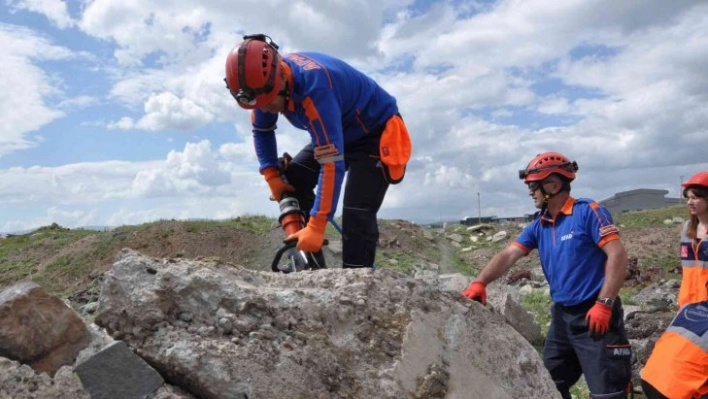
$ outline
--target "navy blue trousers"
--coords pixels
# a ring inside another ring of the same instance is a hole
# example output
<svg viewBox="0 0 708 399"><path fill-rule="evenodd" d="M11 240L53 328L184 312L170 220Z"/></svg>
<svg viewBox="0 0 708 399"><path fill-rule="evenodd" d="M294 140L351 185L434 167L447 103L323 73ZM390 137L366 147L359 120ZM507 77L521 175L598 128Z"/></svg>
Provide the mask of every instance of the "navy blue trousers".
<svg viewBox="0 0 708 399"><path fill-rule="evenodd" d="M557 304L553 305L551 324L544 345L544 363L564 399L571 399L570 389L583 374L590 390L593 399L623 399L627 397L627 390L631 377L631 348L625 331L621 301L618 297L614 304L609 332L599 340L591 337L585 319L587 312L595 303L594 299L578 305L568 307Z"/></svg>
<svg viewBox="0 0 708 399"><path fill-rule="evenodd" d="M389 185L379 159L379 145L381 130L376 130L354 143L346 144L344 150L347 173L344 188L342 218L343 268L373 267L375 260L376 248L379 236L377 215ZM315 199L314 190L317 184L321 165L314 159L313 146L309 143L292 160L285 173L289 183L297 190L294 194L308 218Z"/></svg>

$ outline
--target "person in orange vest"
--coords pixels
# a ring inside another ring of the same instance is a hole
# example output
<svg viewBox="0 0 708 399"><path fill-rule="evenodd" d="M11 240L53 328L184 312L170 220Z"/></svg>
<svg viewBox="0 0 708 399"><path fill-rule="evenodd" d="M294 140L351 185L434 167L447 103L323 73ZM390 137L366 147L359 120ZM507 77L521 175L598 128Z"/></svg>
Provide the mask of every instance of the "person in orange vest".
<svg viewBox="0 0 708 399"><path fill-rule="evenodd" d="M641 380L643 390L647 399L683 399L708 398L708 213L708 170L696 174L683 184L684 190L683 194L687 201L690 218L681 228L680 251L683 276L678 298L679 312L667 329L657 341L642 371Z"/></svg>

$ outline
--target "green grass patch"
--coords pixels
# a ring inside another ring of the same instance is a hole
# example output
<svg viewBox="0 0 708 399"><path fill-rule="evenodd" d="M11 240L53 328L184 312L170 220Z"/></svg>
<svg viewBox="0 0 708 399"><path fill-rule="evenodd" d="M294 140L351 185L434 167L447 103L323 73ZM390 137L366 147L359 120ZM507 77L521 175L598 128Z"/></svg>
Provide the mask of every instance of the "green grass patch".
<svg viewBox="0 0 708 399"><path fill-rule="evenodd" d="M221 228L230 228L237 229L259 234L266 233L271 230L276 219L262 215L246 215L226 220L191 220L182 222L186 231L192 233L196 233L215 230Z"/></svg>
<svg viewBox="0 0 708 399"><path fill-rule="evenodd" d="M410 275L414 272L416 265L416 259L407 255L401 253L377 251L376 259L375 262L377 267L384 269L390 269L399 271Z"/></svg>
<svg viewBox="0 0 708 399"><path fill-rule="evenodd" d="M26 279L30 279L35 271L35 267L36 265L30 262L22 261L0 261L0 287L10 286L15 283Z"/></svg>
<svg viewBox="0 0 708 399"><path fill-rule="evenodd" d="M651 227L655 228L668 226L663 223L665 219L671 219L675 217L681 217L684 219L688 219L688 213L685 205L678 205L664 208L643 211L620 213L613 216L615 224L630 228L647 228ZM676 228L675 225L668 227Z"/></svg>
<svg viewBox="0 0 708 399"><path fill-rule="evenodd" d="M0 241L0 262L6 258L28 250L36 249L41 246L50 247L61 247L79 240L85 237L96 233L95 231L79 229L77 230L38 230L34 232L23 235L8 237Z"/></svg>
<svg viewBox="0 0 708 399"><path fill-rule="evenodd" d="M681 266L680 260L678 256L674 254L650 254L639 258L638 263L638 269L655 268L660 268L666 271L670 271L676 268Z"/></svg>
<svg viewBox="0 0 708 399"><path fill-rule="evenodd" d="M580 379L571 389L570 391L573 399L584 399L591 398L589 389L583 375Z"/></svg>
<svg viewBox="0 0 708 399"><path fill-rule="evenodd" d="M84 279L88 278L92 266L83 259L71 256L59 256L55 261L46 265L45 268L44 277L48 278L46 289L52 292L56 292L62 295L67 295L71 293L66 290L67 285L71 285L72 282L79 282Z"/></svg>
<svg viewBox="0 0 708 399"><path fill-rule="evenodd" d="M40 228L28 234L8 237L0 241L0 289L24 280L42 280L43 276L38 274L39 264L44 256L57 252L63 248L97 232L83 229L71 230L55 225ZM51 282L51 278L46 278L47 281Z"/></svg>
<svg viewBox="0 0 708 399"><path fill-rule="evenodd" d="M0 268L2 268L2 260L1 260L26 248L31 244L30 237L22 235L24 236L17 236L9 237L0 241Z"/></svg>
<svg viewBox="0 0 708 399"><path fill-rule="evenodd" d="M624 287L620 290L619 295L621 299L623 305L638 305L638 303L634 300L634 296L641 290L641 287L637 286L633 287Z"/></svg>
<svg viewBox="0 0 708 399"><path fill-rule="evenodd" d="M261 215L245 215L229 219L217 220L168 220L164 219L139 225L131 226L122 226L111 230L117 238L122 236L124 240L131 234L156 229L164 229L165 238L173 234L177 228L182 228L186 231L192 233L210 232L222 228L227 228L238 229L260 234L270 231L275 220L274 218Z"/></svg>
<svg viewBox="0 0 708 399"><path fill-rule="evenodd" d="M548 324L551 319L551 315L550 311L552 302L549 294L542 290L533 290L522 298L522 305L525 309L533 314L537 323L541 326L541 334L544 338L548 331Z"/></svg>
<svg viewBox="0 0 708 399"><path fill-rule="evenodd" d="M459 257L459 255L455 254L448 259L449 265L453 272L463 274L463 275L473 277L479 274L480 270L474 268L469 264Z"/></svg>

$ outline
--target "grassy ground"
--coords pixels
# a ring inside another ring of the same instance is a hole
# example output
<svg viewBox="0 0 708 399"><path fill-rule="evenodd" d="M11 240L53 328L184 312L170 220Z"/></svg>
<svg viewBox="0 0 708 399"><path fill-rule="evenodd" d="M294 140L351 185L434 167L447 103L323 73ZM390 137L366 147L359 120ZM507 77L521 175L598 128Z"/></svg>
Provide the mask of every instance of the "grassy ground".
<svg viewBox="0 0 708 399"><path fill-rule="evenodd" d="M684 204L658 209L635 212L621 213L614 216L615 224L632 229L641 229L666 227L664 221L675 217L688 218L688 214L686 210L686 206Z"/></svg>

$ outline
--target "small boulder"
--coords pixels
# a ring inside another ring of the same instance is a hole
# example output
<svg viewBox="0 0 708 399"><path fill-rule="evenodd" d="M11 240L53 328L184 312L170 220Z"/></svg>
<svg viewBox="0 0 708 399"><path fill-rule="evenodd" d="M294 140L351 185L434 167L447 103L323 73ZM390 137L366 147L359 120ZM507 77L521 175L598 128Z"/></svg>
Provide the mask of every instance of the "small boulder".
<svg viewBox="0 0 708 399"><path fill-rule="evenodd" d="M78 315L58 298L50 295L42 288L34 282L22 282L8 288L0 293L0 356L31 366L37 373L46 372L53 376L60 367L73 364L79 352L90 344L90 334L85 324Z"/></svg>

